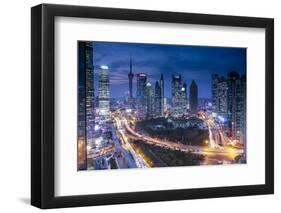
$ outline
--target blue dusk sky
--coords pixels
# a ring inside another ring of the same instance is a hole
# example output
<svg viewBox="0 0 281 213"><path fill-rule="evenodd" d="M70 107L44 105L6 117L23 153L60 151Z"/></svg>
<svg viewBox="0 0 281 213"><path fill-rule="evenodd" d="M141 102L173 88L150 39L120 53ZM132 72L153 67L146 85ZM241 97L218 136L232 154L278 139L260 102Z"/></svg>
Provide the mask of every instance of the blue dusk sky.
<svg viewBox="0 0 281 213"><path fill-rule="evenodd" d="M203 46L192 46L174 45L152 44L123 43L107 42L93 42L93 59L95 74L95 91L97 96L98 74L100 65L106 65L109 67L110 85L110 94L111 98L123 98L128 90L128 76L130 60L130 54L132 58L133 72L135 76L133 79L133 96L136 97L136 74L142 72L148 74L148 81L154 84L160 77L162 72L164 76L165 88L165 97L171 97L171 80L172 74L181 74L183 81L187 83L187 88L194 79L198 86L199 98L211 98L211 75L215 73L226 77L228 72L235 71L241 74L246 74L246 48L213 47Z"/></svg>

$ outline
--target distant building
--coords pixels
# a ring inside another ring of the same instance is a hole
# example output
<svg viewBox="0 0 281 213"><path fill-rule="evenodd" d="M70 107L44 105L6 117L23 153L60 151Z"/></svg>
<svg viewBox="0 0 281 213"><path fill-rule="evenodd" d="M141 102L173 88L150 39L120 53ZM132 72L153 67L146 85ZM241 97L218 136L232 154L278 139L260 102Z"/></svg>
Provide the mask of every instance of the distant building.
<svg viewBox="0 0 281 213"><path fill-rule="evenodd" d="M130 106L132 106L133 102L133 85L132 87L133 83L133 79L134 75L132 71L132 59L130 56L130 70L128 76L129 82L129 86L128 101Z"/></svg>
<svg viewBox="0 0 281 213"><path fill-rule="evenodd" d="M78 61L78 80L79 84L78 91L79 98L78 121L78 170L87 170L87 148L86 150L87 145L92 143L94 139L95 113L94 82L93 59L93 51L92 42L79 42L78 45L79 56Z"/></svg>
<svg viewBox="0 0 281 213"><path fill-rule="evenodd" d="M164 99L161 96L161 90L162 92L160 85L158 81L156 81L155 86L155 96L154 101L155 99L154 106L154 114L157 118L158 117L162 116L162 108L165 109L164 108L164 104L163 104L163 108L162 106L162 100L163 102L164 103Z"/></svg>
<svg viewBox="0 0 281 213"><path fill-rule="evenodd" d="M165 112L164 107L164 97L165 99L164 94L165 96L164 89L164 77L162 73L160 79L160 85L161 95L160 99L161 97L161 116L164 116L164 110Z"/></svg>
<svg viewBox="0 0 281 213"><path fill-rule="evenodd" d="M182 109L183 113L186 113L187 111L187 87L186 83L184 83L181 90L182 102Z"/></svg>
<svg viewBox="0 0 281 213"><path fill-rule="evenodd" d="M173 116L177 117L182 115L183 114L182 103L181 88L182 90L182 80L181 75L172 75L172 108L172 112Z"/></svg>
<svg viewBox="0 0 281 213"><path fill-rule="evenodd" d="M137 107L138 117L140 118L144 118L146 115L146 93L147 75L144 73L138 73L137 76L137 84L136 97Z"/></svg>
<svg viewBox="0 0 281 213"><path fill-rule="evenodd" d="M189 97L190 103L190 112L191 114L195 114L197 113L198 105L198 89L197 85L193 79L192 82L190 86L190 99Z"/></svg>
<svg viewBox="0 0 281 213"><path fill-rule="evenodd" d="M108 120L109 119L110 111L110 91L109 86L110 88L109 80L108 67L106 66L101 66L100 69L99 73L98 90L99 108L99 113L100 119L104 120Z"/></svg>

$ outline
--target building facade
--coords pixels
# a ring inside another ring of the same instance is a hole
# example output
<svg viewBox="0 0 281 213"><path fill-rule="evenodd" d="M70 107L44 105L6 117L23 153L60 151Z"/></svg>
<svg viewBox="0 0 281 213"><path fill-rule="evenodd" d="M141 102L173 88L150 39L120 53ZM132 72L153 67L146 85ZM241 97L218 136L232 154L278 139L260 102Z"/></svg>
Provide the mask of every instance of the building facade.
<svg viewBox="0 0 281 213"><path fill-rule="evenodd" d="M181 75L172 75L172 83L171 87L172 95L172 115L176 117L181 116L183 114L182 105L182 98L181 94L182 84L182 80Z"/></svg>
<svg viewBox="0 0 281 213"><path fill-rule="evenodd" d="M110 85L109 80L108 67L106 66L101 66L99 72L98 91L99 109L99 116L101 120L108 120L110 115Z"/></svg>
<svg viewBox="0 0 281 213"><path fill-rule="evenodd" d="M198 89L197 85L193 79L190 86L190 99L189 97L190 103L190 113L193 114L197 114L198 106Z"/></svg>
<svg viewBox="0 0 281 213"><path fill-rule="evenodd" d="M154 102L155 100L154 107L154 113L155 117L159 117L163 116L162 113L163 113L162 110L164 106L163 107L162 104L162 100L164 103L164 99L163 99L161 95L162 95L161 92L161 87L158 81L156 81L155 86L155 93ZM164 104L163 102L163 106Z"/></svg>
<svg viewBox="0 0 281 213"><path fill-rule="evenodd" d="M242 143L246 144L246 76L244 75L240 76L237 72L229 72L227 82L228 86L227 90L228 106L228 121L229 133L232 138L238 140Z"/></svg>
<svg viewBox="0 0 281 213"><path fill-rule="evenodd" d="M216 75L218 74L213 74L212 77L212 110L214 114L217 118L219 118L220 123L225 130L228 130L229 125L228 125L227 121L229 116L228 115L228 82L226 78L222 76Z"/></svg>
<svg viewBox="0 0 281 213"><path fill-rule="evenodd" d="M145 118L147 109L146 104L146 90L147 78L147 74L145 73L138 73L137 76L137 84L136 97L137 107L136 105L138 116L138 118L143 119L141 118Z"/></svg>
<svg viewBox="0 0 281 213"><path fill-rule="evenodd" d="M78 170L87 170L87 144L90 144L94 142L94 137L95 115L95 108L94 85L94 81L93 58L93 51L92 42L79 42L78 45L79 58L78 59L78 84L79 82L78 91L79 98L78 96L79 103L78 108Z"/></svg>
<svg viewBox="0 0 281 213"><path fill-rule="evenodd" d="M212 74L211 88L212 96L212 108L213 112L217 112L218 110L218 92L217 88L218 86L219 76L216 74Z"/></svg>
<svg viewBox="0 0 281 213"><path fill-rule="evenodd" d="M245 75L241 75L240 78L237 90L238 95L237 98L237 123L236 127L237 131L236 134L236 138L240 140L244 145L246 141L246 77Z"/></svg>
<svg viewBox="0 0 281 213"><path fill-rule="evenodd" d="M181 90L182 102L182 110L184 114L187 112L187 87L186 83L184 83Z"/></svg>
<svg viewBox="0 0 281 213"><path fill-rule="evenodd" d="M227 82L225 78L224 77L220 77L218 80L217 85L217 94L216 101L217 99L216 105L216 110L217 114L222 116L225 117L227 113Z"/></svg>
<svg viewBox="0 0 281 213"><path fill-rule="evenodd" d="M161 74L160 81L161 98L161 114L162 118L164 115L164 111L165 111L164 107L165 109L164 104L164 97L165 99L164 94L165 96L164 89L164 78L163 74Z"/></svg>
<svg viewBox="0 0 281 213"><path fill-rule="evenodd" d="M150 82L147 82L146 87L146 98L145 96L146 103L146 118L153 118L154 116L154 93L152 85Z"/></svg>

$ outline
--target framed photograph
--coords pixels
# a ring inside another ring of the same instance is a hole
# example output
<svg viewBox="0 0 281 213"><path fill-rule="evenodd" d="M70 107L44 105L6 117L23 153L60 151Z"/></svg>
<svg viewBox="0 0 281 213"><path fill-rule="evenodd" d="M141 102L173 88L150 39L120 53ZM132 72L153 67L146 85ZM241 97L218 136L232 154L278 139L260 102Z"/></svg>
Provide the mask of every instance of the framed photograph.
<svg viewBox="0 0 281 213"><path fill-rule="evenodd" d="M267 194L273 194L274 188L274 20L269 18L261 18L137 10L42 4L31 8L31 59L32 92L31 189L31 204L40 208L51 208L145 202Z"/></svg>

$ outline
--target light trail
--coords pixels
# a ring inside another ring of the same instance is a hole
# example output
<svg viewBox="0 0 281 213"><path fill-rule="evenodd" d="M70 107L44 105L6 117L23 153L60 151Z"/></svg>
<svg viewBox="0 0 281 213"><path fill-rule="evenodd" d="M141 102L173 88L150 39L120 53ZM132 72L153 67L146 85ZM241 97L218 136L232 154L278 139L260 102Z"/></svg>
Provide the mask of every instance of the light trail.
<svg viewBox="0 0 281 213"><path fill-rule="evenodd" d="M203 120L207 125L209 133L209 138L210 140L209 147L203 146L196 146L183 144L150 137L139 133L132 129L130 125L126 114L119 111L113 116L116 123L118 131L123 140L124 144L132 155L138 167L150 167L146 161L140 156L136 153L134 149L129 142L127 138L134 138L134 140L139 140L144 142L144 143L156 145L161 147L166 148L173 150L177 150L185 152L191 152L195 154L202 154L206 156L206 162L204 163L210 164L210 162L217 162L216 164L222 162L231 163L236 156L244 153L243 149L220 146L217 141L221 140L223 145L226 144L227 137L223 134L220 128L210 119L206 116L203 117ZM134 118L131 114L130 116Z"/></svg>
<svg viewBox="0 0 281 213"><path fill-rule="evenodd" d="M216 146L216 144L214 140L213 139L213 133L212 133L210 125L208 124L209 138L209 143L211 148L215 148Z"/></svg>
<svg viewBox="0 0 281 213"><path fill-rule="evenodd" d="M124 130L122 128L122 119L121 121L118 117L114 117L114 119L116 122L117 127L117 131L120 133L124 143L125 143L126 147L132 155L135 161L138 168L146 168L150 166L139 156L138 155L135 151L131 145L128 141L128 139L124 132Z"/></svg>
<svg viewBox="0 0 281 213"><path fill-rule="evenodd" d="M127 120L124 120L125 128L126 126L127 131L136 137L145 142L155 144L164 147L169 148L173 150L178 150L186 152L186 151L190 151L194 153L203 154L208 154L212 152L213 153L226 154L233 153L240 154L244 151L236 149L235 150L231 149L226 149L216 148L220 146L216 145L214 147L206 148L208 147L195 146L183 144L180 144L172 142L161 140L160 140L153 138L147 136L141 135L133 130L128 124Z"/></svg>

